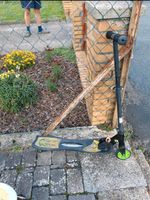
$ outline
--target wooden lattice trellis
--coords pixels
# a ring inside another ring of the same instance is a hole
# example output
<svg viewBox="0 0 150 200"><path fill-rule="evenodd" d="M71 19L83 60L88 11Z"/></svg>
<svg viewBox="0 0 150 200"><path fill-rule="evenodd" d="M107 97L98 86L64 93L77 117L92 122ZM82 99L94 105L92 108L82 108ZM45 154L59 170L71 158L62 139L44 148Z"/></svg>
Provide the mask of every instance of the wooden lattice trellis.
<svg viewBox="0 0 150 200"><path fill-rule="evenodd" d="M73 24L73 43L76 54L79 71L83 88L83 92L78 95L74 100L67 108L47 129L45 133L46 135L50 132L72 111L83 98L85 98L88 112L90 120L92 125L95 125L107 123L111 123L115 128L117 121L117 112L116 99L114 89L115 85L114 76L114 70L113 51L112 44L106 38L106 32L111 30L127 34L128 36L128 41L126 47L120 47L120 54L119 58L121 62L121 80L123 88L123 96L124 96L129 67L130 62L137 30L139 19L141 11L142 1L133 1L132 7L128 4L129 7L125 7L125 11L122 14L115 13L118 18L111 17L108 12L104 15L101 10L100 15L101 13L102 17L98 19L93 14L93 10L86 9L85 2L81 1L71 1L71 16ZM110 13L114 11L115 3L110 5ZM124 1L116 1L121 3ZM119 12L121 10L119 7Z"/></svg>
<svg viewBox="0 0 150 200"><path fill-rule="evenodd" d="M74 29L74 48L76 52L80 51L77 58L79 69L81 65L80 62L82 62L80 57L83 56L83 52L81 56L81 50L84 51L88 66L83 69L78 71L82 71L81 80L83 83L83 87L93 81L97 75L104 67L110 60L113 56L113 52L112 43L106 39L105 35L108 30L112 30L121 33L127 34L129 39L135 40L136 32L141 11L142 1L133 1L133 6L132 4L125 4L125 8L123 7L126 10L122 16L116 15L119 17L111 17L108 12L107 16L103 16L97 20L93 14L95 10L92 11L89 9L86 10L86 18L85 15L85 11L83 6L84 2L78 1L80 2L72 2L72 6L76 11L75 15L72 14ZM94 89L86 98L86 102L89 115L92 125L107 123L111 123L115 127L117 122L116 117L117 112L115 92L114 90L115 84L115 80L113 74L114 70L113 69L110 75L105 81L100 81ZM131 59L132 49L126 57L122 59L121 63L121 79L123 90L123 96L124 96L127 77L128 75L129 64ZM85 18L86 20L86 33L83 32L83 26L85 26ZM83 47L83 42L87 42L84 45L84 50ZM84 70L86 75L83 76L83 71ZM81 16L81 8L83 13ZM82 64L82 68L86 65ZM78 15L76 14L79 10ZM82 22L81 24L78 22ZM109 11L112 12L112 10Z"/></svg>

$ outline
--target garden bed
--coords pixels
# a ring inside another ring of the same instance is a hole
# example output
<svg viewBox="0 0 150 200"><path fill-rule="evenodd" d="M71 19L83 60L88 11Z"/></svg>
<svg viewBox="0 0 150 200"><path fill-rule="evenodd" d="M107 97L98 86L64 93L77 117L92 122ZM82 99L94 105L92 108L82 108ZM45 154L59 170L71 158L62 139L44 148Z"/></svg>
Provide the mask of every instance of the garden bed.
<svg viewBox="0 0 150 200"><path fill-rule="evenodd" d="M34 106L30 106L25 108L21 111L17 113L13 113L5 112L0 108L0 133L21 132L28 131L41 130L46 129L49 124L54 121L55 117L61 114L64 109L82 90L78 70L73 57L71 58L68 53L64 51L64 55L60 51L56 56L55 53L51 55L47 50L46 52L36 54L36 64L32 67L24 70L23 73L29 76L38 86L38 98L37 102ZM84 100L77 107L60 125L60 127L64 127L85 126L90 125L86 108ZM61 68L60 76L55 87L53 93L51 90L51 86L48 81L52 74L53 69L57 68L57 67Z"/></svg>

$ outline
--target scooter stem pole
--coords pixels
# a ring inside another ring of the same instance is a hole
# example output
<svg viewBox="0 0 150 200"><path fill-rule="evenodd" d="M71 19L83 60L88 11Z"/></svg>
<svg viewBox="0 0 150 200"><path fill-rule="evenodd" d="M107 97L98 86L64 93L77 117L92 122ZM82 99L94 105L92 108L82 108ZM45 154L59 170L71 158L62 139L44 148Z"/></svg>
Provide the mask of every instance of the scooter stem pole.
<svg viewBox="0 0 150 200"><path fill-rule="evenodd" d="M119 144L119 149L123 156L124 153L125 155L125 150L124 133L123 121L122 110L122 103L121 92L122 88L121 90L120 79L120 71L119 54L118 47L118 43L114 38L113 42L114 58L115 70L115 74L116 90L117 107L118 121L118 134L117 136Z"/></svg>
<svg viewBox="0 0 150 200"><path fill-rule="evenodd" d="M118 57L119 59L118 43L114 40L113 41L113 45L114 55L115 71L115 76L116 88L116 92L117 106L118 122L118 131L120 135L124 135L123 121L122 112L122 105L121 92L120 77L120 66L119 61Z"/></svg>

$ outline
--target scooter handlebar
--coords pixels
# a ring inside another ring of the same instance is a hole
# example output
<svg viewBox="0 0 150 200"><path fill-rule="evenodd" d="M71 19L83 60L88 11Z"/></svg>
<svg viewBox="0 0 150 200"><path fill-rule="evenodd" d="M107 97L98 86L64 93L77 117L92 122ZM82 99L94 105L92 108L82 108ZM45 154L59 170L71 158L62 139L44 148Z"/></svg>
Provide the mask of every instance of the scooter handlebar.
<svg viewBox="0 0 150 200"><path fill-rule="evenodd" d="M121 45L125 45L127 42L127 36L125 35L121 35L117 33L110 31L109 30L106 34L106 38L108 39L112 39L112 40L117 42L117 43Z"/></svg>

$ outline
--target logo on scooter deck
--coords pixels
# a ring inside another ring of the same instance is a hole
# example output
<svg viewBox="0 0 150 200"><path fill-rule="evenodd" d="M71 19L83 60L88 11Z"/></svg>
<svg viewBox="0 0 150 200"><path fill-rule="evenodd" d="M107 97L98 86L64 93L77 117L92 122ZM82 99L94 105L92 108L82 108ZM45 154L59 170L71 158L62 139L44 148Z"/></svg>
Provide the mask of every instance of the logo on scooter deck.
<svg viewBox="0 0 150 200"><path fill-rule="evenodd" d="M102 151L99 149L99 141L97 140L93 140L93 143L90 145L84 148L83 151L88 152L93 152L94 153Z"/></svg>
<svg viewBox="0 0 150 200"><path fill-rule="evenodd" d="M55 149L59 148L59 145L61 140L57 138L51 138L45 137L42 137L38 138L35 144L36 146L46 148Z"/></svg>

